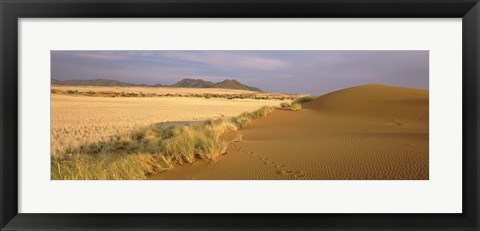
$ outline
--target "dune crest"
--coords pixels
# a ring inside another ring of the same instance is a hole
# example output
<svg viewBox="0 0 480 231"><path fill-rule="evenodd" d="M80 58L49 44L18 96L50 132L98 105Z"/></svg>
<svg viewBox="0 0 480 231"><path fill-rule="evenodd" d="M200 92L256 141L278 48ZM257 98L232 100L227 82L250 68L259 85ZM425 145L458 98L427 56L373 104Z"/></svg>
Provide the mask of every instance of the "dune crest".
<svg viewBox="0 0 480 231"><path fill-rule="evenodd" d="M304 104L303 107L311 110L320 111L324 113L341 114L354 114L358 116L389 117L397 117L405 119L423 119L428 120L429 100L429 92L425 90L397 87L375 84L369 84L345 89L333 92L319 97L315 100L309 103Z"/></svg>

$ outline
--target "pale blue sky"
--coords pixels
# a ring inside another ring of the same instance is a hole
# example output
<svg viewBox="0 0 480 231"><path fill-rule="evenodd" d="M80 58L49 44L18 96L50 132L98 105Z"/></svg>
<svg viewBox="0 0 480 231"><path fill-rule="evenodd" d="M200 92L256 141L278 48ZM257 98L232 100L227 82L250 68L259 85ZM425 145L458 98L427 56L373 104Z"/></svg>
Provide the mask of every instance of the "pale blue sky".
<svg viewBox="0 0 480 231"><path fill-rule="evenodd" d="M226 79L236 79L242 83L269 91L296 93L322 94L336 90L353 86L373 83L424 89L428 89L429 81L429 51L293 51L261 51L256 51L51 51L51 65L52 77L61 80L102 78L134 83L153 84L172 84L184 78L197 78L217 82Z"/></svg>

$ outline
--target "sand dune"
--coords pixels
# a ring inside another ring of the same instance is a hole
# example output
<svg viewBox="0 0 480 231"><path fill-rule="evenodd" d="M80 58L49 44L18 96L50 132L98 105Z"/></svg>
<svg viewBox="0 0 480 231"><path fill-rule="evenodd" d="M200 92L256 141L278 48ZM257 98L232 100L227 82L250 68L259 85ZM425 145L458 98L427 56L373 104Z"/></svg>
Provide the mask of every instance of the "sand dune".
<svg viewBox="0 0 480 231"><path fill-rule="evenodd" d="M414 120L422 118L428 120L428 114L429 104L428 91L423 90L397 87L393 87L381 85L364 85L338 91L325 95L310 103L303 106L307 108L331 114L349 114L353 113L357 116L380 117L398 117L404 119Z"/></svg>
<svg viewBox="0 0 480 231"><path fill-rule="evenodd" d="M429 176L429 142L429 106L428 91L379 85L366 85L337 91L320 97L311 102L303 104L303 110L297 111L277 110L266 117L255 121L249 126L239 132L244 136L242 141L231 144L227 150L227 154L215 162L200 161L190 166L183 166L156 175L151 179L199 179L248 180L252 179L265 180L269 179L280 180L330 180L397 179L404 180L409 179L426 180ZM236 134L225 134L226 139Z"/></svg>

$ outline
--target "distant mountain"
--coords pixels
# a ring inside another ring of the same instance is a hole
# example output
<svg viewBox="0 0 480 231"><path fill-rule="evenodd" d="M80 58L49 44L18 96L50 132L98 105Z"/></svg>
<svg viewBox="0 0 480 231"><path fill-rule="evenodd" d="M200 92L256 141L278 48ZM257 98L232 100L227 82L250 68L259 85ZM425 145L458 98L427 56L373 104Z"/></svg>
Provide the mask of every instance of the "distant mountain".
<svg viewBox="0 0 480 231"><path fill-rule="evenodd" d="M63 82L62 81L52 78L51 80L51 84L58 85L59 85Z"/></svg>
<svg viewBox="0 0 480 231"><path fill-rule="evenodd" d="M210 88L216 84L212 82L199 79L193 79L185 78L176 83L172 85L169 86L173 87L192 88Z"/></svg>
<svg viewBox="0 0 480 231"><path fill-rule="evenodd" d="M227 79L221 82L215 83L210 81L206 81L201 79L193 79L185 78L174 84L170 85L155 84L153 85L139 84L135 84L131 83L105 79L81 80L67 80L61 81L57 79L52 78L50 82L54 85L67 85L90 86L140 86L163 87L171 87L194 88L219 88L230 89L245 90L262 92L261 89L245 85L241 83L234 79L230 80Z"/></svg>
<svg viewBox="0 0 480 231"><path fill-rule="evenodd" d="M263 91L261 89L245 85L241 83L234 79L230 80L227 79L223 81L215 84L214 86L213 84L213 88L223 88L230 89L245 90L261 92Z"/></svg>
<svg viewBox="0 0 480 231"><path fill-rule="evenodd" d="M52 84L63 85L70 85L91 86L141 86L138 84L128 83L115 80L102 79L84 80L66 80L62 81L55 79L52 78Z"/></svg>

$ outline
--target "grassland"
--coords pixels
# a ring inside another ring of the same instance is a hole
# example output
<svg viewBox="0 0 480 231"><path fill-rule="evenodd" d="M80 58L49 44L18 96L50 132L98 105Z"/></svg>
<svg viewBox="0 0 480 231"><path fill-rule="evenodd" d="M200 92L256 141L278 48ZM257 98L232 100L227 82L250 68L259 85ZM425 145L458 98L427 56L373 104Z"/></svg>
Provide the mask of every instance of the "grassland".
<svg viewBox="0 0 480 231"><path fill-rule="evenodd" d="M215 160L220 156L225 153L228 143L238 141L239 137L229 141L220 139L220 135L230 131L235 131L246 126L254 119L262 118L275 110L273 106L265 106L253 112L246 112L234 117L224 117L216 119L211 119L195 125L169 126L163 126L159 124L152 125L142 129L136 130L113 136L106 140L91 143L87 143L63 150L68 154L52 156L51 163L51 179L56 180L124 180L145 179L150 175L163 170L169 169L178 164L192 163L198 159L204 159Z"/></svg>
<svg viewBox="0 0 480 231"><path fill-rule="evenodd" d="M302 95L245 91L246 90L157 87L107 87L85 86L51 86L51 180L113 180L144 179L153 174L171 168L176 165L184 165L200 159L216 160L220 156L225 153L228 143L242 139L240 134L229 140L221 139L220 136L226 132L241 129L247 126L252 119L261 118L271 112L282 103L288 105L283 108L294 110L295 104L291 104L292 100Z"/></svg>
<svg viewBox="0 0 480 231"><path fill-rule="evenodd" d="M275 100L253 100L249 99L239 100L174 97L117 98L74 96L51 94L51 152L53 156L61 155L70 147L77 147L82 144L103 141L115 135L139 129L154 124L167 122L176 124L195 123L209 119L234 116L246 111L254 111L263 106L277 106L281 101Z"/></svg>

